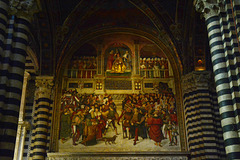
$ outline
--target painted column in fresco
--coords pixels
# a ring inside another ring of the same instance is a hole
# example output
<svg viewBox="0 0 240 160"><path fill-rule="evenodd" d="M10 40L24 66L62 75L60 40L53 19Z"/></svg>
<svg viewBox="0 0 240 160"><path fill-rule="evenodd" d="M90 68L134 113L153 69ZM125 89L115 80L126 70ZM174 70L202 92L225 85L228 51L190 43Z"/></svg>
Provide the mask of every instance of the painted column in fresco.
<svg viewBox="0 0 240 160"><path fill-rule="evenodd" d="M139 63L140 57L139 44L140 43L136 42L134 44L134 49L135 49L133 54L134 54L132 58L133 68L133 75L135 75L139 76L140 74L140 66L139 68L140 62Z"/></svg>
<svg viewBox="0 0 240 160"><path fill-rule="evenodd" d="M24 76L22 92L20 108L19 113L18 127L16 140L15 144L14 159L14 160L21 159L23 154L23 150L25 139L26 133L26 129L29 128L29 122L25 121L27 122L24 121L25 113L25 106L26 94L27 84L30 77L30 75L29 73L25 71Z"/></svg>
<svg viewBox="0 0 240 160"><path fill-rule="evenodd" d="M218 107L217 101L217 97L215 89L212 78L211 73L207 71L200 71L198 72L193 72L186 75L182 77L183 98L184 110L185 114L187 134L189 146L190 151L192 159L220 159L224 157L225 152L224 152L222 132Z"/></svg>
<svg viewBox="0 0 240 160"><path fill-rule="evenodd" d="M106 72L104 72L106 68L104 68L104 57L102 52L103 46L101 43L98 45L97 46L97 74L95 84L95 93L98 94L103 94L104 92L104 73Z"/></svg>
<svg viewBox="0 0 240 160"><path fill-rule="evenodd" d="M97 46L97 60L96 58L97 64L97 73L95 77L96 80L95 83L94 87L95 89L94 93L99 94L103 94L104 92L104 73L106 72L104 72L106 68L104 68L104 57L102 52L103 46L100 41L99 44Z"/></svg>
<svg viewBox="0 0 240 160"><path fill-rule="evenodd" d="M140 56L139 43L140 42L136 41L134 43L134 50L132 58L133 74L133 82L132 80L133 93L138 93L142 91L142 82L140 78Z"/></svg>
<svg viewBox="0 0 240 160"><path fill-rule="evenodd" d="M103 75L104 71L104 68L103 61L104 63L103 59L102 48L102 44L99 44L97 47L97 75Z"/></svg>
<svg viewBox="0 0 240 160"><path fill-rule="evenodd" d="M211 56L213 67L213 71L215 75L216 91L217 91L219 108L220 113L221 117L221 122L223 130L223 135L225 143L225 149L229 160L230 159L235 159L240 157L240 148L239 131L240 127L239 116L239 110L240 100L239 87L240 83L239 78L239 41L236 35L236 16L240 16L239 7L239 0L221 1L209 3L203 0L196 0L195 3L197 11L202 12L204 15L207 27L208 33Z"/></svg>
<svg viewBox="0 0 240 160"><path fill-rule="evenodd" d="M22 91L24 71L25 67L26 55L26 50L28 43L28 37L30 21L33 15L38 9L36 2L32 0L24 0L20 1L14 0L0 0L0 15L1 19L0 36L0 54L1 58L0 63L1 63L0 70L1 74L0 79L1 92L0 93L0 117L1 128L0 135L0 153L1 151L0 159L13 159L15 141L16 137L17 128L20 103Z"/></svg>
<svg viewBox="0 0 240 160"><path fill-rule="evenodd" d="M35 95L35 109L33 126L32 139L32 153L30 156L34 159L45 159L46 155L47 145L49 137L50 125L51 111L53 110L51 109L53 102L52 104L53 94L53 77L49 76L38 76L40 77L36 77L36 85L37 89Z"/></svg>

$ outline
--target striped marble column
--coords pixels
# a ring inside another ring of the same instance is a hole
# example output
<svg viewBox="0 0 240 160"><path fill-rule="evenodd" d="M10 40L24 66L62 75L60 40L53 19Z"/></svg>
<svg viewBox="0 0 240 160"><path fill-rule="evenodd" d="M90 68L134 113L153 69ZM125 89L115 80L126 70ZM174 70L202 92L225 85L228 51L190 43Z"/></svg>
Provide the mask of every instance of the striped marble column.
<svg viewBox="0 0 240 160"><path fill-rule="evenodd" d="M11 112L8 112L10 105L4 100L7 99L6 94L7 90L4 88L8 88L7 87L6 81L0 82L0 125L1 123L0 132L0 159L12 159L13 155L15 137L16 133L17 122L17 118L15 117L19 116L13 112L11 116ZM7 76L2 76L2 69L4 65L3 60L2 60L5 55L4 54L5 42L7 33L8 21L8 17L9 1L7 0L0 0L0 71L0 80L3 79ZM16 119L12 123L5 120L3 120L7 117L13 117ZM16 105L13 105L14 108L16 108ZM8 126L7 128L8 124L10 124L9 127ZM9 131L11 132L6 132Z"/></svg>
<svg viewBox="0 0 240 160"><path fill-rule="evenodd" d="M206 71L200 71L196 72L192 72L182 77L183 99L185 113L187 136L191 157L191 159L220 159L226 157L224 150L223 144L222 129L221 130L219 111L218 109L216 92L214 86L212 77L210 72Z"/></svg>
<svg viewBox="0 0 240 160"><path fill-rule="evenodd" d="M240 70L239 66L240 62L240 48L238 36L239 32L237 30L237 20L240 15L240 1L234 0L227 0L229 1L225 1L224 8L220 15L220 20L222 36L224 48L224 51L226 59L226 65L228 69L228 73L231 92L232 97L233 101L233 107L237 130L240 130L240 78L239 80ZM238 136L240 136L240 132L239 131Z"/></svg>
<svg viewBox="0 0 240 160"><path fill-rule="evenodd" d="M33 2L33 0L24 0L20 2L16 0L0 0L0 125L1 123L0 132L0 158L5 160L13 158L17 127L21 95L22 85L23 87L23 78L25 66L26 54L26 49L28 44L29 20L33 12L35 12L36 7L36 3Z"/></svg>
<svg viewBox="0 0 240 160"><path fill-rule="evenodd" d="M0 56L3 57L3 54L4 44L6 32L8 20L8 8L9 10L8 2L9 4L8 0L0 0Z"/></svg>
<svg viewBox="0 0 240 160"><path fill-rule="evenodd" d="M31 154L32 159L45 159L46 155L47 145L47 141L49 137L50 123L51 107L53 96L52 87L53 89L53 77L43 76L38 76L40 77L36 77L36 86L37 88L35 98L35 108L33 129L32 136L32 146L31 148L32 152L32 156Z"/></svg>
<svg viewBox="0 0 240 160"><path fill-rule="evenodd" d="M228 7L230 0L223 1L219 1L215 3L209 3L203 0L196 0L196 5L197 11L204 13L206 23L208 32L209 42L213 67L213 69L215 76L216 89L218 97L219 110L221 117L221 123L223 130L223 134L226 152L228 159L236 159L240 157L240 140L238 130L240 129L238 124L239 124L240 95L239 94L239 76L238 72L239 68L239 51L236 47L238 46L236 42L236 31L235 33L231 31L234 27L233 19L229 17L231 15L231 7ZM237 0L234 1L237 2Z"/></svg>
<svg viewBox="0 0 240 160"><path fill-rule="evenodd" d="M0 122L1 126L0 133L0 159L12 159L14 150L18 120L18 114L20 105L21 93L23 82L24 68L26 52L26 47L28 39L27 37L28 27L29 23L21 18L17 18L16 16L11 16L7 21L7 27L4 33L0 33L5 36L4 45L3 43L4 48L1 52L0 81Z"/></svg>

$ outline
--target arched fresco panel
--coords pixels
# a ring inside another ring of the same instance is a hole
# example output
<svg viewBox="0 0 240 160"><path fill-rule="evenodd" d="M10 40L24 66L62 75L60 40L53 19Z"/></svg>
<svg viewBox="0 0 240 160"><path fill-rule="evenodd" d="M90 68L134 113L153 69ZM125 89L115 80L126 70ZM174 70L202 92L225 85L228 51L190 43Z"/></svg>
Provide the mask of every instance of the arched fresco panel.
<svg viewBox="0 0 240 160"><path fill-rule="evenodd" d="M61 101L60 112L59 147L59 152L100 152L159 151L181 151L175 92L175 86L170 64L166 56L154 47L146 47L139 50L131 51L129 47L123 43L114 43L110 45L103 51L100 49L104 48L104 41L102 42L103 47L99 47L95 53L100 53L100 55L94 54L88 54L87 50L81 50L73 56L68 66L66 69ZM104 72L101 76L97 74L98 67L101 67ZM138 66L139 74L133 72L133 68ZM81 72L94 73L83 77ZM132 41L133 46L144 46L144 44L136 44ZM98 58L101 62L95 62ZM95 66L90 69L89 66ZM74 71L75 76L72 76Z"/></svg>

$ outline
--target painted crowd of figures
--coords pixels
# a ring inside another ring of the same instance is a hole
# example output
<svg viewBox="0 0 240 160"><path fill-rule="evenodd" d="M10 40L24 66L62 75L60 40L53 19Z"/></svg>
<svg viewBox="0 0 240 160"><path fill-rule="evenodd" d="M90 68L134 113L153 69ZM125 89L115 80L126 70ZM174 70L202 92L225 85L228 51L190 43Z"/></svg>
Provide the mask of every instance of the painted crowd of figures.
<svg viewBox="0 0 240 160"><path fill-rule="evenodd" d="M72 144L75 145L81 144L86 145L93 145L97 144L99 140L106 140L106 133L110 133L110 127L116 131L112 136L118 135L119 131L117 129L116 125L121 125L123 133L123 138L133 139L133 145L140 143L137 138L141 137L145 139L149 138L156 142L154 144L161 147L161 141L165 139L169 139L169 146L177 145L178 125L175 103L175 100L172 94L157 94L153 93L147 94L135 94L127 95L122 102L121 112L118 110L111 95L99 95L89 94L80 95L75 91L68 91L62 96L61 107L60 139L63 144L70 139L72 139Z"/></svg>
<svg viewBox="0 0 240 160"><path fill-rule="evenodd" d="M97 66L96 57L93 56L89 57L83 56L85 57L74 57L69 64L69 68L68 75L69 78L92 78L96 73Z"/></svg>
<svg viewBox="0 0 240 160"><path fill-rule="evenodd" d="M140 58L140 65L141 75L142 77L151 78L167 78L169 77L169 73L168 60L165 58L155 57L157 58L148 58L144 57L146 58Z"/></svg>
<svg viewBox="0 0 240 160"><path fill-rule="evenodd" d="M146 58L140 58L140 72L142 77L149 78L169 78L169 73L168 60L165 58L155 57L157 58L148 58L144 57ZM71 78L93 78L96 73L97 66L96 57L92 56L90 57L74 57L69 65L68 77ZM127 51L124 52L122 56L120 54L118 50L114 51L115 50L111 50L108 56L106 64L106 71L112 73L121 73L130 72L131 70L131 62L132 64L131 58L131 54Z"/></svg>

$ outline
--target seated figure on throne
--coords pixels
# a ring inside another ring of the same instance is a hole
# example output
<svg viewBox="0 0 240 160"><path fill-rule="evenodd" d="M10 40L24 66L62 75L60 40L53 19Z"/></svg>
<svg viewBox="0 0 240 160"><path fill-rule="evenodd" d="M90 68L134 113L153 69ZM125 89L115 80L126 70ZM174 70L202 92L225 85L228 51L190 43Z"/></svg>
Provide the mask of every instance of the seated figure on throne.
<svg viewBox="0 0 240 160"><path fill-rule="evenodd" d="M111 73L124 73L126 69L126 65L124 64L123 60L120 56L119 53L116 53L116 57L114 61L112 66Z"/></svg>

